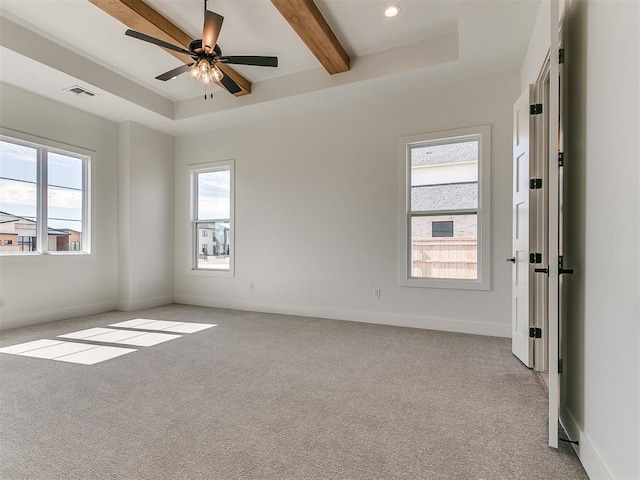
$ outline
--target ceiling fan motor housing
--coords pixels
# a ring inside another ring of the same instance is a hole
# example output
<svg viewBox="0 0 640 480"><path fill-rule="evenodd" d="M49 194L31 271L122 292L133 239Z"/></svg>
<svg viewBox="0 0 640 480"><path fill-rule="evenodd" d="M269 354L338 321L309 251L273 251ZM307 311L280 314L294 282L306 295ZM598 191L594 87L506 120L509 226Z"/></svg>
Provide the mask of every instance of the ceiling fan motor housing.
<svg viewBox="0 0 640 480"><path fill-rule="evenodd" d="M189 51L192 52L192 57L194 58L217 57L221 56L222 52L218 44L215 45L213 53L209 53L205 52L202 48L202 39L196 39L191 42L189 46Z"/></svg>

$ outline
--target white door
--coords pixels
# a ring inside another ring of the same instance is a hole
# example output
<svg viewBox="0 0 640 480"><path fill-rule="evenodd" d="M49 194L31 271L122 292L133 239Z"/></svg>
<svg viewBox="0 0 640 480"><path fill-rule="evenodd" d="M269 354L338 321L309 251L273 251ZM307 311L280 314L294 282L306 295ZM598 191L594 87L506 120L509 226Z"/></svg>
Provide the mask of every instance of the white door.
<svg viewBox="0 0 640 480"><path fill-rule="evenodd" d="M533 341L529 336L529 329L532 324L532 312L533 302L530 301L532 283L532 275L529 259L532 231L531 224L533 217L531 207L531 196L529 183L533 175L532 147L533 143L533 123L530 119L530 106L533 102L534 89L531 84L522 94L514 106L513 115L513 202L512 206L513 224L512 244L513 248L512 256L508 261L512 262L512 352L530 369L533 365Z"/></svg>
<svg viewBox="0 0 640 480"><path fill-rule="evenodd" d="M549 211L549 228L548 232L549 258L548 273L549 277L548 304L549 312L548 316L549 328L548 336L549 360L548 368L549 378L549 446L558 448L558 429L560 398L559 356L559 276L560 234L559 219L560 197L560 180L558 160L560 132L559 115L560 89L559 52L560 7L558 0L551 0L550 50L549 124L549 187L548 191Z"/></svg>

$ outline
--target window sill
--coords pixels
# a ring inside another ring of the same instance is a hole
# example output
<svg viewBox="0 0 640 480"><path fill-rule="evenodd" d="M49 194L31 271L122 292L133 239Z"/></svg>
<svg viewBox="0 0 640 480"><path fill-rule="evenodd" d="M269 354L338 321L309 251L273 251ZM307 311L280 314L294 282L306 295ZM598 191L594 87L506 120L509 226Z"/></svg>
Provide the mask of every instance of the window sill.
<svg viewBox="0 0 640 480"><path fill-rule="evenodd" d="M233 278L234 276L233 272L229 270L224 271L222 270L193 269L187 269L187 276L193 276L216 277L229 277Z"/></svg>
<svg viewBox="0 0 640 480"><path fill-rule="evenodd" d="M35 259L60 258L64 258L68 259L72 258L83 259L91 259L95 257L94 254L86 252L52 252L42 253L34 252L30 253L18 252L2 252L0 255L0 259L16 258L25 259Z"/></svg>
<svg viewBox="0 0 640 480"><path fill-rule="evenodd" d="M473 290L488 291L491 289L488 281L483 281L479 279L475 280L453 279L418 278L399 278L399 286L407 287L428 288L444 289L467 290Z"/></svg>

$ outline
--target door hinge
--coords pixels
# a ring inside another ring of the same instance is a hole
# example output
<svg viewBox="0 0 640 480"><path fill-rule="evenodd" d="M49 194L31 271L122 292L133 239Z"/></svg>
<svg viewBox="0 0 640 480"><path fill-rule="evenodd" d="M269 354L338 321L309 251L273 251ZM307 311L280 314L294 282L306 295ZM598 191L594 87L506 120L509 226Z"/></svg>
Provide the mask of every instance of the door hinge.
<svg viewBox="0 0 640 480"><path fill-rule="evenodd" d="M564 156L563 152L559 152L558 155L558 163L560 167L563 167L564 165Z"/></svg>
<svg viewBox="0 0 640 480"><path fill-rule="evenodd" d="M563 359L558 359L558 373L563 373Z"/></svg>
<svg viewBox="0 0 640 480"><path fill-rule="evenodd" d="M529 332L529 337L532 338L542 338L542 332L541 328L534 327L530 327Z"/></svg>
<svg viewBox="0 0 640 480"><path fill-rule="evenodd" d="M541 104L531 104L530 107L530 115L537 115L542 114L543 110L543 105Z"/></svg>
<svg viewBox="0 0 640 480"><path fill-rule="evenodd" d="M559 64L564 64L565 60L565 50L566 49L562 48L560 49L559 50Z"/></svg>
<svg viewBox="0 0 640 480"><path fill-rule="evenodd" d="M530 263L533 264L538 264L542 263L542 254L540 253L536 253L532 252L531 254L530 252Z"/></svg>
<svg viewBox="0 0 640 480"><path fill-rule="evenodd" d="M531 190L540 189L542 188L543 182L541 178L533 178L535 179L530 179L530 188Z"/></svg>

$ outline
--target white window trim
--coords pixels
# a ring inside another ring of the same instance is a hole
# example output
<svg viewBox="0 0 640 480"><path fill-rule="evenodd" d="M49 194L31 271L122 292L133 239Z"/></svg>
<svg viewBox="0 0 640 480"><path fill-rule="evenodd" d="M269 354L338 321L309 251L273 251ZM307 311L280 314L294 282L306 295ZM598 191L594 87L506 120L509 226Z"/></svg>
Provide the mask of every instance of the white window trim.
<svg viewBox="0 0 640 480"><path fill-rule="evenodd" d="M230 159L219 161L187 165L187 190L189 197L190 214L188 219L189 223L186 229L188 237L187 260L187 275L219 277L235 277L235 160ZM197 245L196 210L197 210L195 188L195 175L199 173L204 173L224 169L230 169L230 215L229 219L230 227L230 247L229 270L219 270L199 269L195 268L196 251Z"/></svg>
<svg viewBox="0 0 640 480"><path fill-rule="evenodd" d="M454 289L483 290L490 290L490 280L491 276L490 267L490 213L491 209L490 200L490 175L491 153L490 147L491 133L490 125L479 126L401 137L399 141L399 195L398 282L399 286ZM413 145L431 141L446 141L460 140L465 137L479 137L478 216L478 278L473 280L465 279L444 279L411 277L410 239L410 209L411 189L409 185L410 177L410 165L408 159L409 148Z"/></svg>
<svg viewBox="0 0 640 480"><path fill-rule="evenodd" d="M56 141L5 128L0 127L0 140L38 149L37 174L37 252L0 252L2 258L18 257L22 258L65 257L92 257L93 248L94 224L92 220L95 215L92 186L95 181L94 169L92 167L96 159L96 152L85 148ZM81 159L86 162L83 169L83 204L82 208L83 224L83 240L84 248L79 251L48 251L48 241L45 227L45 220L47 216L47 198L42 194L43 190L41 186L47 182L45 165L46 155L50 152Z"/></svg>

